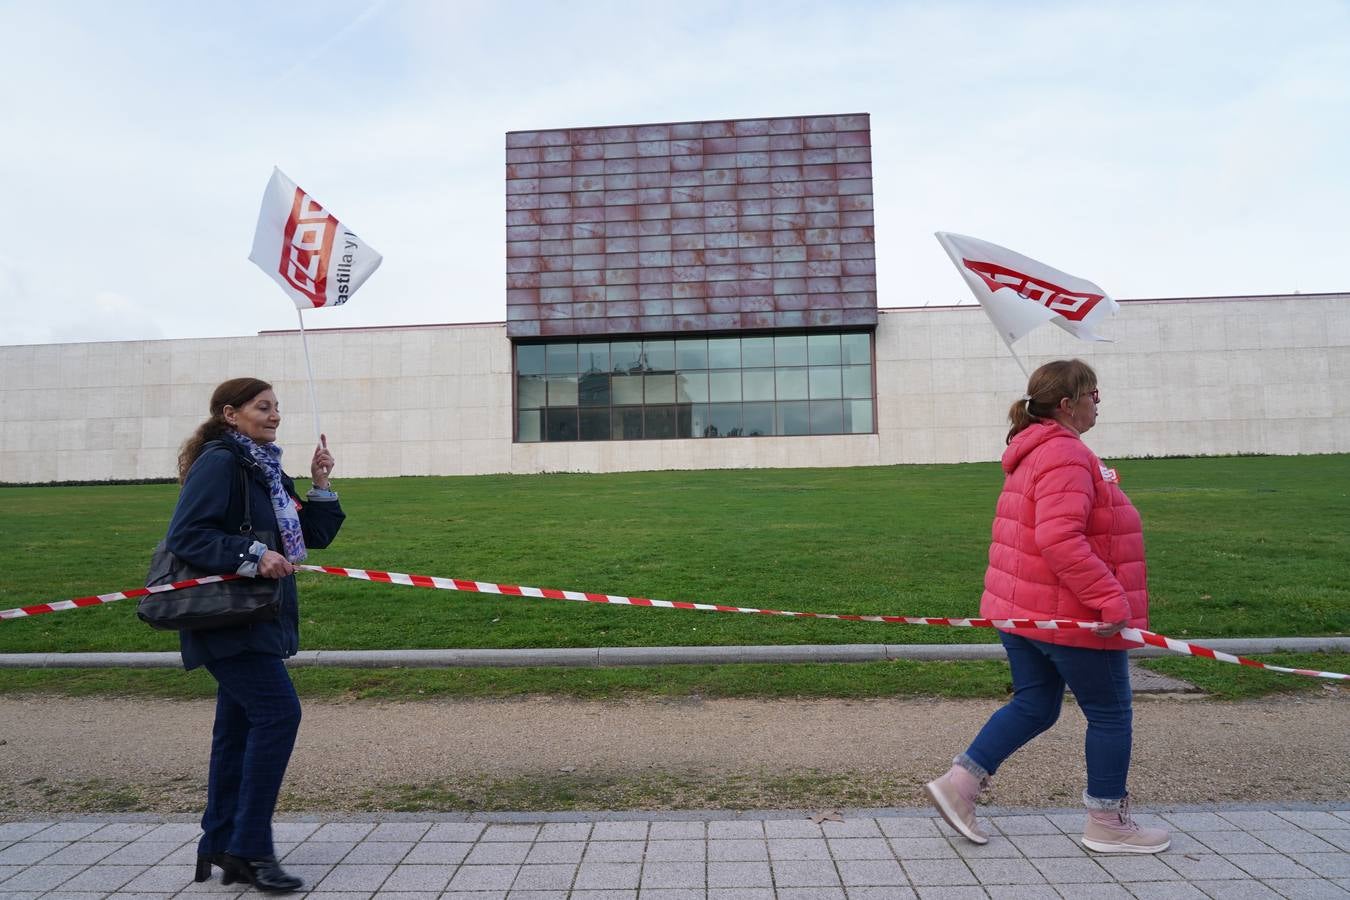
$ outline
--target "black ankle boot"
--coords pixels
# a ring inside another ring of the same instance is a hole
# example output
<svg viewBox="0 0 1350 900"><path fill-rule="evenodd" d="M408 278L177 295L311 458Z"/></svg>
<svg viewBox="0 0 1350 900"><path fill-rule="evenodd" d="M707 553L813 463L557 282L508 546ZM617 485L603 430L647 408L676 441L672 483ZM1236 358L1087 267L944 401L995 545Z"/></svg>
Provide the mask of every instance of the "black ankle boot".
<svg viewBox="0 0 1350 900"><path fill-rule="evenodd" d="M274 855L255 859L244 859L227 853L221 855L219 862L223 870L222 884L227 885L237 881L250 884L260 891L271 893L281 893L297 890L303 886L303 879L286 873L281 867Z"/></svg>
<svg viewBox="0 0 1350 900"><path fill-rule="evenodd" d="M207 854L199 853L197 857L196 868L193 881L200 883L210 880L213 866L224 869L224 865L221 860L222 853L213 853Z"/></svg>

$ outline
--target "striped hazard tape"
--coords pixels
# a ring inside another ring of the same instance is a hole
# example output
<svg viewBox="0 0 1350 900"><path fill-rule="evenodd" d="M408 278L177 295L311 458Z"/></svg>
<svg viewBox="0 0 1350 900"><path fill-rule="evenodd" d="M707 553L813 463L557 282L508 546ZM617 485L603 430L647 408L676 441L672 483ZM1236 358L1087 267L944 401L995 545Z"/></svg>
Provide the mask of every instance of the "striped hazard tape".
<svg viewBox="0 0 1350 900"><path fill-rule="evenodd" d="M124 599L131 599L153 594L189 588L210 583L232 580L244 577L236 574L208 576L149 587L38 604L4 610L0 610L0 620L17 619L47 613L100 605Z"/></svg>
<svg viewBox="0 0 1350 900"><path fill-rule="evenodd" d="M296 570L397 585L526 598L564 600L626 606L753 614L797 618L952 627L1059 630L1093 628L1096 623L1073 620L1000 619L815 613L655 599L516 585L332 566L297 565ZM1350 681L1348 674L1275 666L1169 637L1146 630L1126 627L1118 633L1126 640L1175 652L1263 670L1321 678ZM235 575L208 577L154 587L41 604L0 611L0 620L19 618L80 607L90 606L240 577Z"/></svg>

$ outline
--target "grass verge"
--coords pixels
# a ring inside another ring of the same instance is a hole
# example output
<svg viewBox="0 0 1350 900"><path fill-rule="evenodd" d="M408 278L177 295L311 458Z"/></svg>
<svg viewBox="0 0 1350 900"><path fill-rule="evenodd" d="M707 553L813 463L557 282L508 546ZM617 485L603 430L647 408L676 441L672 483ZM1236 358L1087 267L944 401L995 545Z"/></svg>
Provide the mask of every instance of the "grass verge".
<svg viewBox="0 0 1350 900"><path fill-rule="evenodd" d="M494 699L547 695L576 699L704 697L857 699L899 697L1002 698L1010 689L1009 669L1004 661L893 661L865 663L759 664L600 668L395 668L387 669L297 668L291 672L299 694L305 699L327 701L377 700ZM0 671L0 695L49 694L82 697L149 697L171 699L205 699L215 695L215 683L205 671L122 669L4 669ZM1266 672L1195 658L1139 660L1141 666L1191 682L1213 699L1238 700L1273 695L1346 690L1325 680ZM1262 655L1261 660L1286 667L1345 672L1350 665L1350 654L1282 654Z"/></svg>
<svg viewBox="0 0 1350 900"><path fill-rule="evenodd" d="M1322 693L1350 696L1350 683L1346 682L1264 671L1192 657L1161 657L1138 661L1142 667L1189 682L1211 697L1224 700L1238 700L1268 696ZM1285 667L1344 673L1350 673L1350 653L1275 653L1249 657L1255 660Z"/></svg>
<svg viewBox="0 0 1350 900"><path fill-rule="evenodd" d="M497 811L760 809L817 809L912 805L920 795L921 776L888 772L836 772L815 770L787 773L768 771L732 774L710 771L688 772L655 769L647 773L606 774L551 772L506 777L466 776L415 783L394 782L301 793L283 789L277 813L308 813L318 810L340 810L345 813L377 812L428 813ZM59 781L37 778L0 787L0 822L8 815L143 813L198 813L206 788L204 776L153 784L120 782L110 779Z"/></svg>

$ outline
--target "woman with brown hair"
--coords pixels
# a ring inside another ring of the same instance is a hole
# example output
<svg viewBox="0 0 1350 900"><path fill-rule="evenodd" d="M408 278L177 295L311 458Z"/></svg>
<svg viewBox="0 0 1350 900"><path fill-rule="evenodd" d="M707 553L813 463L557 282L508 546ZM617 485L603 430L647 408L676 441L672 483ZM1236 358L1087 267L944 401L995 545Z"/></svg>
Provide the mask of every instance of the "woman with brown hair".
<svg viewBox="0 0 1350 900"><path fill-rule="evenodd" d="M965 752L956 757L949 772L925 786L929 799L952 827L979 845L989 840L976 822L975 805L982 788L1007 757L1057 722L1066 683L1088 722L1085 743L1087 782L1082 799L1089 812L1082 843L1098 852L1157 853L1171 845L1166 830L1141 826L1132 820L1126 783L1132 743L1132 696L1125 649L1134 645L1117 636L1124 627L1147 628L1148 599L1141 518L1120 487L1115 471L1104 466L1080 438L1096 424L1100 398L1096 374L1087 364L1077 359L1049 362L1031 373L1026 394L1012 404L1002 468L1007 476L997 504L980 613L984 618L1067 619L1097 623L1089 630L1008 629L999 631L1011 668L1014 693L1010 702L994 713Z"/></svg>
<svg viewBox="0 0 1350 900"><path fill-rule="evenodd" d="M223 869L222 883L243 882L272 893L299 889L304 882L281 869L274 854L271 820L300 721L300 705L283 660L297 653L299 642L298 597L293 573L310 548L326 548L338 531L345 516L329 481L335 461L322 436L309 464L313 484L302 504L292 481L281 469L281 448L275 443L281 419L276 395L269 384L256 378L235 378L218 385L210 399L210 415L184 443L179 456L180 493L166 538L166 548L185 562L209 572L281 579L281 611L274 620L209 630L179 632L184 668L206 667L218 684L207 795L195 880L208 880L213 864ZM271 545L242 534L246 490L255 534L267 537Z"/></svg>

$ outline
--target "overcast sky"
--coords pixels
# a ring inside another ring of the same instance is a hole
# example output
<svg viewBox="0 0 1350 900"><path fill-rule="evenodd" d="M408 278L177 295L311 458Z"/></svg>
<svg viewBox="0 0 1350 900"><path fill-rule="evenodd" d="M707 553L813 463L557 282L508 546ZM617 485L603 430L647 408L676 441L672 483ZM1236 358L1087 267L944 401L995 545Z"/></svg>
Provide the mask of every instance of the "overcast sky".
<svg viewBox="0 0 1350 900"><path fill-rule="evenodd" d="M1350 2L840 2L416 2L181 2L0 0L0 344L239 335L295 326L294 306L247 258L263 188L276 164L385 256L384 265L345 307L306 313L307 328L503 320L504 316L504 133L509 130L868 111L872 120L879 300L882 307L973 302L931 232L950 229L1000 243L1101 285L1116 298L1350 290Z"/></svg>

